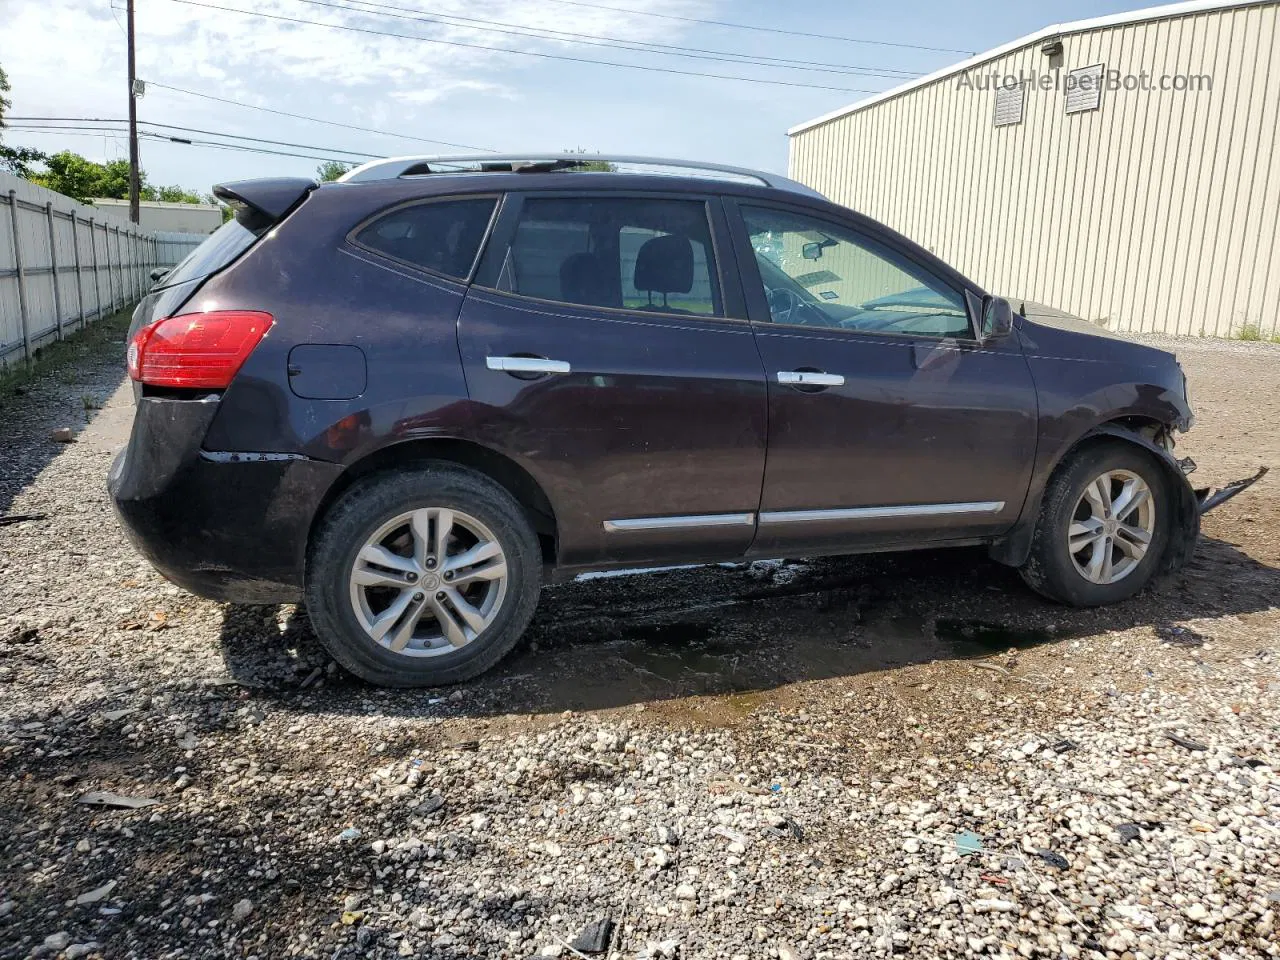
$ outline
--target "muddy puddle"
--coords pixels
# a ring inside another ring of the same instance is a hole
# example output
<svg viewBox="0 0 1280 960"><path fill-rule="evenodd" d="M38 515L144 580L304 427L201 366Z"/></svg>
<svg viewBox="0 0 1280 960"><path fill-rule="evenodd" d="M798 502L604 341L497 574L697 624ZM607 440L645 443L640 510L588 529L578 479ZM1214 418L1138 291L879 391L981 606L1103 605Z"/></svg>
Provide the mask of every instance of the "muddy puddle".
<svg viewBox="0 0 1280 960"><path fill-rule="evenodd" d="M800 682L884 671L914 663L984 657L1054 641L1054 630L1018 627L997 617L943 616L950 599L932 592L903 597L883 571L894 563L850 558L823 562L780 561L663 571L574 582L547 591L530 633L531 641L509 661L503 672L534 708L587 710L682 697L749 693ZM963 569L958 580L952 571L943 571L953 582L948 589L963 599L967 585Z"/></svg>

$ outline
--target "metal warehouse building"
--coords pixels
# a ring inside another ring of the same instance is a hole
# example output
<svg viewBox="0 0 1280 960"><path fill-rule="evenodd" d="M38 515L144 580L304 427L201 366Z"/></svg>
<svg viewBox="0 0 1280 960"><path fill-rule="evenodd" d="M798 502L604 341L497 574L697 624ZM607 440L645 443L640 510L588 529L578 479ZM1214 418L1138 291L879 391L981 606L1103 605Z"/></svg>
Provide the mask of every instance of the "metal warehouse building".
<svg viewBox="0 0 1280 960"><path fill-rule="evenodd" d="M1199 0L1051 27L790 130L790 175L841 203L882 221L927 247L994 293L1050 304L1117 330L1227 336L1280 334L1280 7L1275 1Z"/></svg>

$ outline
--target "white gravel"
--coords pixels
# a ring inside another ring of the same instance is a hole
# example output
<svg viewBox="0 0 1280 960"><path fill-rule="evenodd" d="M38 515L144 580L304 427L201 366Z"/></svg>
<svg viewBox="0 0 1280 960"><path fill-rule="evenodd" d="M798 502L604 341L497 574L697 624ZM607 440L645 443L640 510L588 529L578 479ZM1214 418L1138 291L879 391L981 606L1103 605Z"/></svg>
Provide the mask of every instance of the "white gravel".
<svg viewBox="0 0 1280 960"><path fill-rule="evenodd" d="M518 672L448 691L378 692L346 679L322 654L296 610L224 607L183 595L150 571L121 538L102 489L123 393L76 444L55 447L46 436L77 414L71 399L89 388L107 395L119 376L105 365L74 386L46 380L0 428L0 440L25 466L4 475L8 513L48 513L48 520L0 527L0 958L483 957L579 956L596 921L611 920L606 956L810 960L862 957L1107 957L1115 960L1280 957L1280 661L1237 614L1196 624L1213 635L1204 646L1172 646L1143 623L978 661L939 659L824 677L745 694L628 702L590 713L529 708ZM158 802L134 809L89 806L77 801L92 790Z"/></svg>

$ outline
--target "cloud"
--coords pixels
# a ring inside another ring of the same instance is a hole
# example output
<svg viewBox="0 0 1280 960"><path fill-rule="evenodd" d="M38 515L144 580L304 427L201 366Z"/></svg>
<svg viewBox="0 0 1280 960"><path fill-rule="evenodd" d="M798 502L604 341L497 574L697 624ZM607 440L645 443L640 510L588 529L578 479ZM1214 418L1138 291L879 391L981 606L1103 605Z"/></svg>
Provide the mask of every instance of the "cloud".
<svg viewBox="0 0 1280 960"><path fill-rule="evenodd" d="M629 52L571 44L566 38L517 36L521 28L567 31L646 41L670 42L675 22L610 10L522 0L379 0L381 6L361 5L359 0L340 0L341 9L299 0L208 0L211 5L327 24L329 28L271 19L163 0L152 0L138 10L138 74L145 78L268 104L283 84L322 84L329 91L364 87L403 103L433 103L452 95L478 92L516 97L520 86L511 77L553 61L501 52L514 49L601 59L627 59ZM109 4L124 5L120 0L5 0L7 26L0 41L0 62L18 78L75 90L78 99L120 84L124 66L123 13ZM638 11L689 14L710 8L703 0L627 0ZM418 37L416 41L330 28L349 27ZM485 26L514 32L492 32Z"/></svg>
<svg viewBox="0 0 1280 960"><path fill-rule="evenodd" d="M166 84L246 104L410 135L493 147L554 149L579 142L593 148L653 152L664 145L676 156L726 149L726 133L746 141L745 127L768 123L771 134L817 109L794 107L794 90L593 67L504 52L513 50L730 74L760 74L750 68L571 43L566 37L517 35L520 27L564 31L642 42L700 45L707 29L644 15L640 11L699 17L724 15L726 0L592 0L631 8L633 13L540 0L370 0L332 0L340 9L297 0L198 0L208 4L339 26L400 33L420 39L403 39L275 20L163 0L144 0L137 11L138 75L152 84L138 110L142 120L315 145L314 155L341 148L385 153L452 148L327 127L195 98L156 86ZM15 114L120 119L127 113L124 22L123 0L0 0L5 23L0 32L0 60L14 85ZM229 152L147 140L143 164L158 181L209 182L218 179L306 171L307 160ZM97 157L122 155L125 145L121 136L11 132L9 140L47 150L72 149ZM775 39L759 34L725 36L712 31L704 45L776 54ZM674 123L676 99L701 105L697 124ZM759 149L780 154L781 135L774 135ZM764 105L787 113L781 120L765 119ZM735 161L749 150L734 147Z"/></svg>

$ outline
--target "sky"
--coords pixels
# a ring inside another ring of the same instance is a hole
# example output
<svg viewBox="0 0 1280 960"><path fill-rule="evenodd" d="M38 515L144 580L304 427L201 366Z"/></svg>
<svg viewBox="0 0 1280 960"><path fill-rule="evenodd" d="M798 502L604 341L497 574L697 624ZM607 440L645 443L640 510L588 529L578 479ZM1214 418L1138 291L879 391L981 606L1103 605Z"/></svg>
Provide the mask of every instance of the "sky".
<svg viewBox="0 0 1280 960"><path fill-rule="evenodd" d="M301 156L282 156L144 138L140 157L150 182L207 191L214 183L263 176L313 175L319 157L346 159L385 155L566 150L697 159L786 172L787 128L1054 23L1150 6L1133 0L1033 0L996 7L971 0L906 0L892 4L845 0L235 0L137 0L137 74L149 84L138 106L141 130L195 140L219 140L185 128L295 144L237 143ZM127 118L125 0L0 0L0 62L13 86L11 117ZM127 137L117 133L9 131L4 142L53 152L67 148L99 161L128 156ZM386 132L373 133L287 117L258 107ZM701 50L698 58L670 54L671 46ZM611 61L648 68L609 66L556 58ZM766 29L752 30L689 21L724 21ZM753 80L686 75L680 71Z"/></svg>

